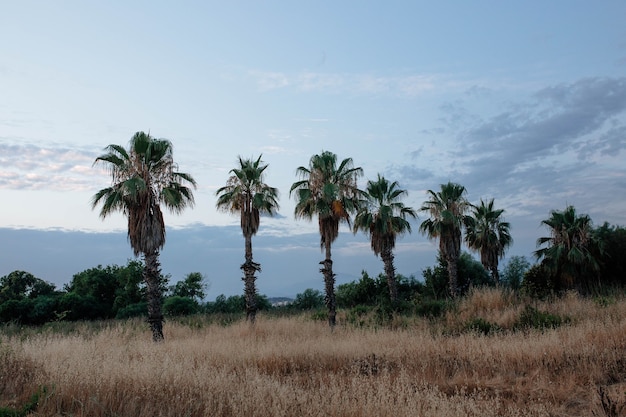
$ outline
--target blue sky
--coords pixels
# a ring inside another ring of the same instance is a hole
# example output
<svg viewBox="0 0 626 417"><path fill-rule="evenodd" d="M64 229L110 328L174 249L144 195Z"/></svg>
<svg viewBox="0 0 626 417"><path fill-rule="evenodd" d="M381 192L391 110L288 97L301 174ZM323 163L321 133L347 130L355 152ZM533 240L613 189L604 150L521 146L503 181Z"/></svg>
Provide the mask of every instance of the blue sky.
<svg viewBox="0 0 626 417"><path fill-rule="evenodd" d="M263 220L254 253L263 262L264 251L273 253L258 280L260 291L281 296L323 281L316 265L321 256L315 222L295 221L288 191L298 166L307 164L311 155L328 149L364 168L364 182L380 173L410 191L404 203L418 208L426 197L425 191L450 180L466 186L470 201L494 198L497 206L505 209L515 242L508 255L530 255L544 230L538 225L553 210L572 205L597 223L626 224L626 3L620 1L329 2L138 2L23 1L0 5L0 188L0 247L0 276L20 268L59 285L84 268L111 262L123 263L133 254L124 237L125 221L121 215L102 221L89 205L92 194L110 183L106 173L91 164L108 143L125 144L139 129L172 141L179 168L197 179L196 207L180 216L166 215L169 238L163 253L163 269L177 281L186 272L199 271L208 276L214 294L240 292L238 261L228 265L220 254L244 244L236 232L237 218L215 211L215 190L224 184L238 157L262 157L269 164L266 181L281 190L280 218ZM363 267L377 275L383 264L372 255L365 237L342 230L335 254L335 268L346 277L357 276ZM399 273L416 274L436 261L436 245L416 232L421 216L412 235L399 240L397 259ZM84 232L120 239L108 258L97 245L76 260ZM40 248L36 232L56 235L64 250ZM16 231L33 240L22 247L11 242ZM183 254L198 251L198 256L188 260Z"/></svg>

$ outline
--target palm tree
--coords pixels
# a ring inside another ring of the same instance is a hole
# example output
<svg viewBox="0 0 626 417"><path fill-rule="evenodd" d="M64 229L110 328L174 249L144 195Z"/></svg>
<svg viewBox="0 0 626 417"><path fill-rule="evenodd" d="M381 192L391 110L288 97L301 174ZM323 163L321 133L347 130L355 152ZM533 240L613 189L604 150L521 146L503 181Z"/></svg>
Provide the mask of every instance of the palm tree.
<svg viewBox="0 0 626 417"><path fill-rule="evenodd" d="M542 265L546 266L563 288L571 287L575 284L582 284L581 280L587 272L596 273L600 270L600 258L603 253L603 244L595 235L591 219L588 215L578 215L573 206L567 206L564 211L551 211L549 219L544 220L540 223L550 229L550 236L537 239L537 246L548 245L533 252L537 259L542 261Z"/></svg>
<svg viewBox="0 0 626 417"><path fill-rule="evenodd" d="M430 218L422 222L419 229L421 233L426 234L429 239L439 239L439 246L440 254L446 262L449 278L449 292L452 297L456 297L459 291L457 275L458 267L457 263L460 255L461 231L464 224L465 214L470 205L464 195L466 191L465 187L456 183L441 184L441 191L435 192L431 190L426 191L431 198L424 202L420 210L430 213Z"/></svg>
<svg viewBox="0 0 626 417"><path fill-rule="evenodd" d="M345 158L337 167L337 157L333 152L325 151L311 157L308 168L301 166L296 171L301 180L296 182L291 186L290 193L296 192L295 217L311 220L317 214L319 227L321 249L325 251L325 260L319 263L323 266L320 270L324 277L325 285L325 303L329 311L328 315L329 325L334 328L336 321L336 304L334 287L335 277L332 268L331 246L333 241L338 237L340 222L345 222L350 226L350 215L356 211L364 192L357 188L357 180L363 173L362 168L353 166L352 158Z"/></svg>
<svg viewBox="0 0 626 417"><path fill-rule="evenodd" d="M472 206L473 211L472 216L465 217L465 225L466 231L465 240L469 248L479 252L482 265L490 272L492 279L497 286L499 282L498 262L504 255L506 249L512 244L513 240L510 231L510 224L502 220L501 216L505 211L502 209L494 209L494 201L492 198L487 204L481 199L479 206Z"/></svg>
<svg viewBox="0 0 626 417"><path fill-rule="evenodd" d="M391 301L395 302L397 298L397 287L395 277L394 257L393 252L397 236L411 231L411 227L407 217L416 218L416 213L414 209L405 206L399 199L407 194L406 190L400 189L397 180L391 183L379 174L376 181L368 181L366 191L366 203L361 206L355 217L353 229L355 233L360 230L369 235L372 249L377 257L379 253L383 261Z"/></svg>
<svg viewBox="0 0 626 417"><path fill-rule="evenodd" d="M228 178L226 186L217 190L218 199L216 204L218 209L233 213L240 212L240 223L245 241L245 262L240 266L244 273L246 312L247 320L254 324L257 308L257 293L255 283L255 271L261 271L261 265L253 261L252 246L252 236L256 234L259 228L261 214L267 214L273 216L279 207L277 200L278 196L278 190L263 183L264 172L268 165L262 165L261 155L256 160L239 158L239 167L229 171L232 175Z"/></svg>
<svg viewBox="0 0 626 417"><path fill-rule="evenodd" d="M194 204L193 193L189 185L195 188L196 182L189 174L178 172L178 166L174 163L171 142L164 139L156 139L143 132L138 132L131 138L128 150L121 146L112 144L105 148L106 153L96 158L94 165L101 163L106 165L112 175L112 185L97 192L92 198L92 209L102 202L100 216L104 219L113 212L120 211L128 217L128 237L135 256L143 254L145 265L143 275L147 288L148 318L154 341L163 341L163 317L161 309L161 297L159 252L165 244L165 227L163 215L160 207L161 203L173 213L178 214L185 208Z"/></svg>

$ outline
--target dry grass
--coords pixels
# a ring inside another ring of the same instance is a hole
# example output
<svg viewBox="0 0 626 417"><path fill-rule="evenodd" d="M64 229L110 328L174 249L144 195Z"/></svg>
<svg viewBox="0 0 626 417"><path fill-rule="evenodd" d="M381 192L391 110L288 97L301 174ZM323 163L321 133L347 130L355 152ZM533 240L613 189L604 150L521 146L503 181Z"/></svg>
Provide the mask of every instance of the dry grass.
<svg viewBox="0 0 626 417"><path fill-rule="evenodd" d="M446 329L460 329L467 320L479 317L507 328L521 315L524 302L498 290L476 291L458 305L457 311L437 322L417 318L405 321L402 329L379 328L358 329L342 324L331 333L325 323L312 321L304 316L288 318L259 317L254 329L241 322L226 327L213 324L194 326L173 322L165 324L166 343L154 344L147 329L139 322L116 322L95 331L86 323L70 334L55 332L0 334L0 372L5 388L0 390L0 406L22 401L43 385L49 389L38 406L36 415L51 416L373 416L525 416L626 415L623 398L626 379L626 299L602 304L570 295L558 301L535 304L537 309L567 316L572 320L566 326L548 330L502 331L489 336Z"/></svg>

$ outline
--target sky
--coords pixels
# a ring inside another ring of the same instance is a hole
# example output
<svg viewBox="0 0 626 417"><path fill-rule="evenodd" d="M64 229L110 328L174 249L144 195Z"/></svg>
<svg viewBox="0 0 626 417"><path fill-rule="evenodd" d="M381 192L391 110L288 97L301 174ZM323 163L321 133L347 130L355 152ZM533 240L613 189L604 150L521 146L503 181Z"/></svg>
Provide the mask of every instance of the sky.
<svg viewBox="0 0 626 417"><path fill-rule="evenodd" d="M262 219L260 232L253 240L254 257L263 266L257 282L261 294L290 297L307 288L323 289L318 263L322 258L316 221L295 220L289 190L298 166L307 166L312 155L331 150L341 159L349 157L365 171L360 186L380 174L409 191L403 203L418 209L431 190L449 181L465 185L470 202L493 199L510 224L514 243L500 265L513 255L531 257L538 237L548 235L540 222L570 204L600 224L626 225L626 25L625 1L392 1L298 2L278 1L90 2L6 1L0 4L0 267L0 276L23 269L60 287L76 273L98 265L123 264L133 255L126 237L126 219L120 214L102 220L89 202L96 191L111 184L107 172L92 163L108 144L126 145L137 130L172 141L179 170L196 178L195 207L177 215L166 213L167 241L161 257L162 269L175 282L191 272L203 272L210 286L207 298L242 293L243 242L237 217L215 210L215 190L224 185L238 157L259 157L268 165L265 182L281 191L279 216ZM367 238L342 227L332 253L339 283L357 279L363 269L376 276L384 267L371 251ZM436 263L437 246L417 231L426 214L420 214L411 233L398 239L396 257L398 273L420 277L423 269Z"/></svg>

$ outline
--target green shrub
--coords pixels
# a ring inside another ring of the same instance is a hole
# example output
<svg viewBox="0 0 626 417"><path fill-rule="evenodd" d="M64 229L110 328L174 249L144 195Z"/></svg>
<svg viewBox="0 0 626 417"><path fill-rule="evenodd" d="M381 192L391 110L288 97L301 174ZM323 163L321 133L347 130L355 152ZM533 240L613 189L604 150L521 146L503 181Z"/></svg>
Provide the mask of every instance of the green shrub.
<svg viewBox="0 0 626 417"><path fill-rule="evenodd" d="M484 319L479 317L480 318L475 318L471 320L466 323L466 329L472 332L481 333L485 335L496 332L502 330L497 324L491 323Z"/></svg>
<svg viewBox="0 0 626 417"><path fill-rule="evenodd" d="M361 326L366 325L367 320L365 320L365 316L371 311L371 307L363 305L357 305L357 306L349 310L346 317L347 322L354 325Z"/></svg>
<svg viewBox="0 0 626 417"><path fill-rule="evenodd" d="M210 314L215 313L240 313L245 311L245 299L243 295L236 295L227 297L223 294L219 294L216 298L214 302L207 302L205 306L205 312Z"/></svg>
<svg viewBox="0 0 626 417"><path fill-rule="evenodd" d="M324 305L324 295L320 291L309 288L302 293L297 294L295 300L291 303L289 307L294 309L301 310L310 310L322 308Z"/></svg>
<svg viewBox="0 0 626 417"><path fill-rule="evenodd" d="M326 309L318 309L311 314L311 319L317 321L324 321L328 320L328 313Z"/></svg>
<svg viewBox="0 0 626 417"><path fill-rule="evenodd" d="M40 389L32 395L28 402L25 403L21 408L17 409L12 408L8 407L0 407L0 417L24 417L33 413L36 409L41 395L46 393L46 387Z"/></svg>
<svg viewBox="0 0 626 417"><path fill-rule="evenodd" d="M415 313L419 316L430 318L436 318L442 316L447 311L448 307L448 303L446 300L438 299L427 299L416 303Z"/></svg>
<svg viewBox="0 0 626 417"><path fill-rule="evenodd" d="M550 296L554 295L556 287L555 288L554 279L546 267L541 264L535 264L525 272L522 284L522 291L529 296L533 298L545 299Z"/></svg>
<svg viewBox="0 0 626 417"><path fill-rule="evenodd" d="M136 317L147 316L148 312L147 306L147 302L140 302L138 303L131 304L119 309L116 315L116 319L124 319Z"/></svg>
<svg viewBox="0 0 626 417"><path fill-rule="evenodd" d="M185 316L197 313L200 308L198 302L192 298L188 297L180 296L173 296L166 298L163 304L163 310L164 314L171 317L174 316Z"/></svg>
<svg viewBox="0 0 626 417"><path fill-rule="evenodd" d="M600 307L605 308L611 305L617 304L616 303L616 298L611 296L598 296L593 299L593 300L596 305Z"/></svg>
<svg viewBox="0 0 626 417"><path fill-rule="evenodd" d="M546 312L542 312L531 306L527 305L524 311L521 315L515 327L518 328L531 328L543 330L543 329L556 328L570 321L567 317L563 318L557 315Z"/></svg>

